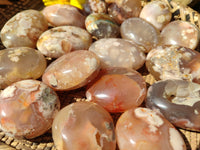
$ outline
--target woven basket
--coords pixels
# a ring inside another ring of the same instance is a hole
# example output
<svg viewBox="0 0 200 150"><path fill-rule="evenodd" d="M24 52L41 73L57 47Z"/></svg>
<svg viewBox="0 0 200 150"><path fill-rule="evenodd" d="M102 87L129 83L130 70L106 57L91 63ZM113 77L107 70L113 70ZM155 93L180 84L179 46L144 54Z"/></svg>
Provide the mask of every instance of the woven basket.
<svg viewBox="0 0 200 150"><path fill-rule="evenodd" d="M53 143L51 134L51 130L48 131L48 132L41 136L37 138L30 140L18 140L7 136L4 132L0 131L0 150L12 150L16 149L25 150L56 150ZM44 7L42 0L0 0L0 29L1 29L7 20L17 13L23 10L29 9L33 9L40 10ZM180 5L170 0L161 0L164 1L169 5L170 9L173 14L173 20L178 20L176 19L188 21L196 25L200 28L200 14L195 10L189 7L183 6ZM75 102L75 101L84 100L85 96L85 90L86 89L82 88L80 89L68 92L57 92L61 102L61 106L63 107L67 105L68 104ZM180 132L184 139L187 146L187 150L200 150L200 133L196 132L188 131L183 129L179 129ZM143 75L145 79L148 86L155 82L155 79L147 72L145 66L138 71ZM113 117L115 124L120 114L120 113L116 114L111 114ZM147 4L149 0L142 0L142 4L143 6ZM0 42L0 50L5 48ZM196 50L200 51L200 50L199 46Z"/></svg>

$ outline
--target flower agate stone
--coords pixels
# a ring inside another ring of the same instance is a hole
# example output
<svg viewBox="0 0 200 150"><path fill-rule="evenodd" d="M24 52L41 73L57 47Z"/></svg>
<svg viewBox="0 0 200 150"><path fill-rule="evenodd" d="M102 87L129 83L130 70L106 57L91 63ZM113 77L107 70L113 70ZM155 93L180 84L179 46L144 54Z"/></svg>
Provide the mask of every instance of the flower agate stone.
<svg viewBox="0 0 200 150"><path fill-rule="evenodd" d="M85 21L86 28L88 32L94 36L94 37L98 39L103 38L113 38L118 37L120 32L119 29L120 29L119 27L111 17L106 14L100 13L93 13L89 15L88 15Z"/></svg>
<svg viewBox="0 0 200 150"><path fill-rule="evenodd" d="M146 4L142 9L140 13L140 18L143 18L144 19L153 25L159 30L161 30L164 26L170 22L172 17L172 13L171 13L167 4L163 1L153 1L151 2Z"/></svg>
<svg viewBox="0 0 200 150"><path fill-rule="evenodd" d="M183 139L180 134L173 125L164 118L164 117L152 110L147 108L137 107L139 108L131 109L123 113L118 120L116 126L116 131L117 141L119 148L119 150L186 150L186 146Z"/></svg>
<svg viewBox="0 0 200 150"><path fill-rule="evenodd" d="M127 68L138 69L143 66L143 65L145 61L145 57L146 57L143 51L142 47L140 47L135 44L134 44L127 40L118 38L105 38L98 40L91 45L89 49L89 51L91 51L98 55L101 61L102 66L103 68L108 67L123 67Z"/></svg>
<svg viewBox="0 0 200 150"><path fill-rule="evenodd" d="M149 87L148 92L146 103L146 106L152 109L155 109L160 111L165 117L168 120L173 124L178 127L196 131L200 131L200 95L199 97L200 89L200 85L196 83L188 81L183 80L179 80L173 79L175 80L168 80L160 81L155 83Z"/></svg>
<svg viewBox="0 0 200 150"><path fill-rule="evenodd" d="M77 51L71 52L60 57L50 64L45 71L45 72L42 77L43 82L45 83L54 89L54 90L65 91L79 88L86 85L87 84L93 79L96 77L99 71L100 67L100 61L98 57L92 52L84 50L79 50Z"/></svg>
<svg viewBox="0 0 200 150"><path fill-rule="evenodd" d="M134 17L136 18L130 18L124 21L121 25L120 29L122 38L130 40L137 44L142 46L146 48L146 52L149 52L152 48L157 46L159 44L160 40L160 32L152 25L143 19L142 18L138 18Z"/></svg>
<svg viewBox="0 0 200 150"><path fill-rule="evenodd" d="M37 42L37 47L40 52L44 55L53 58L57 58L63 55L64 54L74 50L87 50L91 44L92 42L92 38L90 34L84 29L78 27L72 26L59 26L61 27L57 27L51 28L51 29L44 32L39 38Z"/></svg>
<svg viewBox="0 0 200 150"><path fill-rule="evenodd" d="M200 53L191 49L184 47L172 45L170 46L158 46L157 48L153 49L147 54L146 63L146 67L149 72L153 75L156 80L175 79L181 79L193 81L199 83L200 83Z"/></svg>
<svg viewBox="0 0 200 150"><path fill-rule="evenodd" d="M41 77L45 70L47 65L46 60L42 54L38 51L34 49L26 47L17 47L15 48L11 48L5 49L0 51L0 89L3 89L9 85L17 81L24 79L36 79L40 77Z"/></svg>
<svg viewBox="0 0 200 150"><path fill-rule="evenodd" d="M88 102L77 102L69 105L63 108L56 116L53 123L52 128L52 132L54 143L57 149L62 150L83 150L81 149L88 150L115 150L116 145L115 132L113 121L113 120L109 113L97 104Z"/></svg>
<svg viewBox="0 0 200 150"><path fill-rule="evenodd" d="M138 17L142 8L141 1L139 0L105 0L108 5L109 3L108 10L108 14L113 18L114 18L115 21L120 24L125 20L129 18L136 17Z"/></svg>
<svg viewBox="0 0 200 150"><path fill-rule="evenodd" d="M93 84L91 84L86 92L86 96L88 101L94 102L97 103L103 107L110 112L124 112L124 111L133 107L136 107L142 104L146 95L146 85L145 81L141 75L136 71L132 69L122 68L106 68L108 69L103 69L100 73L99 72L100 76Z"/></svg>
<svg viewBox="0 0 200 150"><path fill-rule="evenodd" d="M29 47L34 48L36 47L36 43L39 37L44 31L48 29L48 24L46 20L43 15L39 11L33 10L24 10L26 11L22 11L17 14L9 20L7 22L3 27L1 31L1 39L3 44L6 48L15 47Z"/></svg>
<svg viewBox="0 0 200 150"><path fill-rule="evenodd" d="M46 6L42 11L45 17L49 23L53 26L65 26L63 25L77 26L83 28L85 27L85 18L86 18L81 12L78 8L71 5L56 4L54 5Z"/></svg>
<svg viewBox="0 0 200 150"><path fill-rule="evenodd" d="M41 135L49 129L51 128L55 114L57 113L60 107L60 103L57 94L49 87L40 81L34 80L22 80L15 83L9 86L1 92L0 97L0 129L9 135L19 138L23 138L31 139Z"/></svg>
<svg viewBox="0 0 200 150"><path fill-rule="evenodd" d="M197 46L199 42L200 36L200 31L197 26L187 21L183 21L177 20L171 22L164 27L161 32L161 43L164 45L177 45L187 47L193 49L195 49Z"/></svg>

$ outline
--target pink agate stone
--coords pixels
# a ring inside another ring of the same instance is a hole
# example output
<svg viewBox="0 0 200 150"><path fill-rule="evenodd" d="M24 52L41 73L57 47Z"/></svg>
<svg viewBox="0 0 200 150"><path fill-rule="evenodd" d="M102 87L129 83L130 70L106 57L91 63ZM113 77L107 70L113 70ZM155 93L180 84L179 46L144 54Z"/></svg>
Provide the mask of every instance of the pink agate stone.
<svg viewBox="0 0 200 150"><path fill-rule="evenodd" d="M159 114L147 108L146 108L138 107L140 108L131 109L123 113L118 120L116 126L117 143L119 147L119 150L173 150L186 150L186 146L183 139L180 134L174 127L171 123L170 123L163 117Z"/></svg>
<svg viewBox="0 0 200 150"><path fill-rule="evenodd" d="M42 33L37 42L37 47L40 52L44 55L53 58L57 58L63 55L64 54L74 50L87 50L91 44L92 42L92 37L86 30L79 27L71 26L61 26L59 27L55 27Z"/></svg>
<svg viewBox="0 0 200 150"><path fill-rule="evenodd" d="M161 43L164 45L177 45L187 47L193 49L195 49L197 46L199 42L200 36L200 31L198 27L191 23L187 21L183 21L177 20L171 22L162 29L161 34Z"/></svg>
<svg viewBox="0 0 200 150"><path fill-rule="evenodd" d="M96 77L99 71L100 67L100 61L98 57L92 52L85 50L76 50L78 51L71 52L64 55L60 57L50 64L45 71L42 77L42 81L51 87L56 90L64 91L69 90L76 89L86 85L87 84L93 79Z"/></svg>
<svg viewBox="0 0 200 150"><path fill-rule="evenodd" d="M1 39L3 44L6 48L15 47L23 47L21 46L34 48L36 47L36 43L39 37L44 31L48 29L48 24L46 20L43 15L39 11L33 10L25 10L18 13L10 19L7 22L4 26L1 31Z"/></svg>
<svg viewBox="0 0 200 150"><path fill-rule="evenodd" d="M37 79L42 76L46 68L47 64L45 57L38 51L34 49L26 47L14 47L16 48L11 48L5 49L0 51L0 89L3 89L13 83L20 80L27 79Z"/></svg>
<svg viewBox="0 0 200 150"><path fill-rule="evenodd" d="M31 139L41 135L49 129L51 128L53 120L55 115L58 111L60 107L60 103L57 94L49 87L43 83L39 81L35 80L23 80L15 83L9 86L1 92L0 97L0 129L4 131L8 135L20 138L24 137L28 139Z"/></svg>
<svg viewBox="0 0 200 150"><path fill-rule="evenodd" d="M133 42L146 48L146 52L149 52L150 50L158 45L160 41L160 33L158 29L157 29L152 25L148 22L141 18L134 17L132 18L126 19L121 25L120 30L122 38L130 40Z"/></svg>
<svg viewBox="0 0 200 150"><path fill-rule="evenodd" d="M108 67L122 67L136 69L134 70L138 69L143 66L143 65L145 61L146 57L143 51L145 51L145 49L135 44L134 44L127 40L118 38L105 38L98 40L92 44L89 48L89 51L91 51L98 55L101 61L102 65L103 68Z"/></svg>
<svg viewBox="0 0 200 150"><path fill-rule="evenodd" d="M71 5L56 4L54 5L46 6L43 10L42 12L49 23L53 26L65 26L63 25L77 26L83 28L85 27L85 17L78 8Z"/></svg>
<svg viewBox="0 0 200 150"><path fill-rule="evenodd" d="M54 143L57 149L62 150L83 150L81 149L90 150L115 150L116 145L115 132L115 131L112 118L108 112L98 105L94 103L88 102L77 102L69 105L63 108L56 116L53 123L52 128L52 132Z"/></svg>
<svg viewBox="0 0 200 150"><path fill-rule="evenodd" d="M133 107L136 107L142 104L146 95L146 85L145 81L141 75L136 71L131 69L123 68L109 68L102 70L99 74L99 76L94 83L91 83L91 85L86 92L86 96L88 101L91 101L97 103L103 107L110 112L122 112Z"/></svg>
<svg viewBox="0 0 200 150"><path fill-rule="evenodd" d="M144 19L153 25L159 30L161 30L164 26L170 22L172 17L172 13L171 13L167 4L163 1L153 1L151 2L146 4L142 9L140 13L140 16L139 17Z"/></svg>

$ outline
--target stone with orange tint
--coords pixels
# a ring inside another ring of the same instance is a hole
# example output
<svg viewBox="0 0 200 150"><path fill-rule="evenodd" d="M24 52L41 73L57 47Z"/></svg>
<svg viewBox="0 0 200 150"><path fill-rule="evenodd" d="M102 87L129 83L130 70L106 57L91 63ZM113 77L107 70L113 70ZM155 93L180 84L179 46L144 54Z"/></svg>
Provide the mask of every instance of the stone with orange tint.
<svg viewBox="0 0 200 150"><path fill-rule="evenodd" d="M121 112L125 111L130 108L140 106L143 101L146 95L146 84L142 76L136 71L132 69L122 68L108 68L101 70L101 71L95 81L91 84L86 92L86 96L88 101L91 101L97 103L103 107L110 112Z"/></svg>
<svg viewBox="0 0 200 150"><path fill-rule="evenodd" d="M49 87L40 81L36 80L22 80L15 83L9 86L1 92L0 97L0 129L10 136L13 136L17 138L24 138L31 139L41 135L51 128L52 124L55 114L59 111L60 107L60 102L56 93Z"/></svg>

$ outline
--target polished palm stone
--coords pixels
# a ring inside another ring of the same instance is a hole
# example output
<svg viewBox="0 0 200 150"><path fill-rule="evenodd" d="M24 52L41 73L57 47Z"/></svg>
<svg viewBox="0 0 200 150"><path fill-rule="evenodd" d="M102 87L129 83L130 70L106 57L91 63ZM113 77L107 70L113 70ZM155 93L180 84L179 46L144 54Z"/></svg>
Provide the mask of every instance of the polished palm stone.
<svg viewBox="0 0 200 150"><path fill-rule="evenodd" d="M166 80L157 82L150 86L148 90L148 93L146 101L146 106L152 109L155 109L160 111L164 116L169 121L176 126L182 128L196 131L200 131L200 94L199 96L200 90L200 85L196 83L189 81L172 79L170 80Z"/></svg>
<svg viewBox="0 0 200 150"><path fill-rule="evenodd" d="M57 94L49 87L40 81L34 80L22 80L15 83L9 86L0 93L0 129L10 136L13 136L17 138L24 138L31 139L41 135L51 128L54 118L60 107L60 103Z"/></svg>
<svg viewBox="0 0 200 150"><path fill-rule="evenodd" d="M44 55L53 58L57 58L61 56L66 53L69 53L70 51L79 50L87 50L91 44L92 42L92 37L86 30L79 27L73 26L58 26L60 27L55 27L48 30L43 33L42 33L37 42L37 47L40 52Z"/></svg>
<svg viewBox="0 0 200 150"><path fill-rule="evenodd" d="M94 103L86 102L78 102L70 104L62 109L61 110L55 118L52 127L52 132L54 143L56 148L60 150L80 150L84 149L91 150L115 150L116 144L115 134L115 130L112 117L111 118L110 114L106 111L100 106Z"/></svg>
<svg viewBox="0 0 200 150"><path fill-rule="evenodd" d="M199 42L200 38L200 32L199 28L195 25L187 21L183 21L177 20L171 22L164 27L161 32L161 43L164 45L177 45L187 47L193 49L195 49L197 46Z"/></svg>
<svg viewBox="0 0 200 150"><path fill-rule="evenodd" d="M146 48L146 52L149 52L150 50L158 45L160 41L160 34L159 30L154 27L153 25L141 18L134 17L132 18L126 19L121 25L120 30L122 38L130 40L137 44L142 46Z"/></svg>
<svg viewBox="0 0 200 150"><path fill-rule="evenodd" d="M153 25L159 30L160 30L171 21L172 15L172 14L169 9L169 6L163 1L153 1L151 2L146 4L142 9L140 13L140 15L139 17L144 19Z"/></svg>
<svg viewBox="0 0 200 150"><path fill-rule="evenodd" d="M47 65L45 57L38 51L34 49L26 47L18 47L14 48L10 48L6 49L0 51L0 89L3 89L13 83L20 80L25 79L37 79L40 77L41 77L45 70Z"/></svg>
<svg viewBox="0 0 200 150"><path fill-rule="evenodd" d="M186 150L186 146L182 137L176 128L162 116L158 113L147 108L137 107L139 108L131 109L123 113L118 120L116 125L116 129L117 143L119 147L119 150Z"/></svg>
<svg viewBox="0 0 200 150"><path fill-rule="evenodd" d="M136 71L132 69L122 68L105 68L107 69L102 69L99 74L99 75L94 82L90 84L86 92L86 96L88 101L94 102L100 105L110 112L123 112L131 108L136 107L141 105L144 100L146 96L146 85L145 81L141 75L141 74Z"/></svg>
<svg viewBox="0 0 200 150"><path fill-rule="evenodd" d="M193 81L199 83L200 83L200 71L199 73L200 65L200 53L191 49L184 47L172 45L170 46L160 46L156 48L151 50L147 55L146 62L146 66L147 70L151 73L156 80L175 79L181 79Z"/></svg>
<svg viewBox="0 0 200 150"><path fill-rule="evenodd" d="M91 51L98 55L101 61L102 65L103 68L108 67L123 67L127 68L138 69L143 66L143 65L145 61L145 57L146 57L143 51L145 49L144 48L137 46L139 45L134 44L127 40L119 38L104 38L99 40L98 40L92 44L89 48L89 51Z"/></svg>
<svg viewBox="0 0 200 150"><path fill-rule="evenodd" d="M63 25L77 26L83 28L85 27L85 18L86 18L81 12L78 8L71 5L57 4L53 4L55 5L46 6L43 10L42 12L47 20L50 24L51 25L55 27L56 26L65 26Z"/></svg>
<svg viewBox="0 0 200 150"><path fill-rule="evenodd" d="M6 22L6 23L1 30L1 39L3 44L6 48L15 47L19 47L23 46L28 47L35 48L37 40L42 33L46 30L48 29L48 24L42 13L36 10L25 10L18 13Z"/></svg>
<svg viewBox="0 0 200 150"><path fill-rule="evenodd" d="M42 77L42 81L51 87L56 90L65 91L79 88L84 86L97 76L98 73L100 68L100 61L98 57L92 52L85 50L76 50L78 51L71 52L64 55L60 57L50 64L45 71Z"/></svg>
<svg viewBox="0 0 200 150"><path fill-rule="evenodd" d="M120 24L124 21L129 18L136 17L138 17L142 8L141 0L105 0L108 5L108 13L116 22Z"/></svg>
<svg viewBox="0 0 200 150"><path fill-rule="evenodd" d="M93 13L89 15L88 15L85 21L85 25L88 32L94 36L94 37L98 39L105 38L113 38L118 37L120 32L119 29L120 29L118 25L109 15L102 13Z"/></svg>

